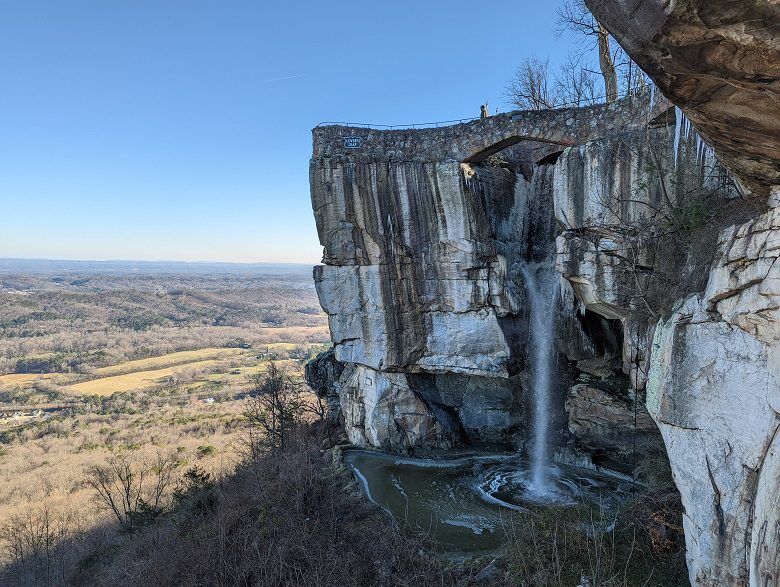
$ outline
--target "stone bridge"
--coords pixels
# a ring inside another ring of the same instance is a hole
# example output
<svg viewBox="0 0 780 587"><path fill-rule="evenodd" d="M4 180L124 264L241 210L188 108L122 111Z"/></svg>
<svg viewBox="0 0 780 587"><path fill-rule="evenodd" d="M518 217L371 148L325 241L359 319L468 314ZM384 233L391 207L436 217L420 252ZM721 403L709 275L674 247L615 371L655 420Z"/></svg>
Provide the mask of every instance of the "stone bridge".
<svg viewBox="0 0 780 587"><path fill-rule="evenodd" d="M601 104L588 107L532 111L512 111L465 123L433 128L388 130L342 125L319 126L313 129L313 160L332 157L338 161L365 162L395 161L400 162L453 162L477 163L495 153L522 141L557 144L566 147L581 145L590 141L644 128L649 122L663 116L672 105L658 93L654 98L653 108L649 108L650 98L648 94L631 97L609 104Z"/></svg>
<svg viewBox="0 0 780 587"><path fill-rule="evenodd" d="M425 129L386 130L340 125L321 126L313 129L313 154L310 169L312 203L320 241L324 248L323 265L315 269L315 281L323 309L329 314L331 335L337 360L391 372L464 373L475 375L506 377L511 353L502 334L500 319L523 312L523 281L517 273L525 261L539 261L556 248L550 157L571 147L591 145L592 158L605 149L599 168L606 169L633 159L629 151L618 157L606 153L613 148L627 150L627 144L594 147L594 143L624 143L631 136L644 135L651 121L664 128L669 122L670 106L659 93L653 101L649 92L609 104L554 110L509 112L461 124ZM629 177L636 166L617 170L613 177ZM486 159L504 149L501 166ZM571 182L582 183L582 161ZM623 185L604 175L603 185ZM668 127L657 130L668 136Z"/></svg>

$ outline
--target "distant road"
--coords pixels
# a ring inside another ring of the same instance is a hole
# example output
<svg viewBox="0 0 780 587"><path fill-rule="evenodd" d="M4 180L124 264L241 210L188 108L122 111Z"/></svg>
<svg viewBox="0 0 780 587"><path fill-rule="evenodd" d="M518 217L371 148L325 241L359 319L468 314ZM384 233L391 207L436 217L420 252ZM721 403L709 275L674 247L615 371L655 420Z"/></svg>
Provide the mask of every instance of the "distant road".
<svg viewBox="0 0 780 587"><path fill-rule="evenodd" d="M22 405L0 404L0 413L28 412L32 412L36 410L51 411L55 411L69 408L75 405L76 402L61 403L47 403L27 405Z"/></svg>

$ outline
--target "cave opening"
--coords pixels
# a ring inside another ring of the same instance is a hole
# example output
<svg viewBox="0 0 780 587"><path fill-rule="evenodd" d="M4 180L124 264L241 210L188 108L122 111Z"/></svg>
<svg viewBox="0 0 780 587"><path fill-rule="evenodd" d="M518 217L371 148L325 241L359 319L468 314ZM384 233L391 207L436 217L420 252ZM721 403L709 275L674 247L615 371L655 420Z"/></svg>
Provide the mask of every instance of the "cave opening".
<svg viewBox="0 0 780 587"><path fill-rule="evenodd" d="M577 314L577 318L584 332L592 343L597 357L601 357L608 361L621 358L622 354L624 332L622 320L618 319L610 319L587 308Z"/></svg>

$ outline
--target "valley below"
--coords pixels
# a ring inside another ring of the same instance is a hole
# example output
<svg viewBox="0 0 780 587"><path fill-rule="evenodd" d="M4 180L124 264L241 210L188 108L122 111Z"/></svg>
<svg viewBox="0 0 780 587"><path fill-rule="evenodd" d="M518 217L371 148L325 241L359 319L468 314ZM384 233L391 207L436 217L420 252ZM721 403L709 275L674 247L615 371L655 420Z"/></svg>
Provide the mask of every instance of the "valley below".
<svg viewBox="0 0 780 587"><path fill-rule="evenodd" d="M233 473L244 457L245 443L246 399L272 364L300 383L305 362L327 346L327 327L311 286L309 268L216 270L190 273L174 267L142 274L119 265L108 272L98 264L91 268L41 268L36 272L15 273L13 265L0 273L0 366L0 543L0 567L14 562L13 538L43 515L57 531L55 543L67 538L71 543L70 553L57 561L63 573L91 550L122 542L109 512L98 503L88 480L88 471L122 454L135 466L151 465L161 458L171 461L174 480L193 470L217 480Z"/></svg>

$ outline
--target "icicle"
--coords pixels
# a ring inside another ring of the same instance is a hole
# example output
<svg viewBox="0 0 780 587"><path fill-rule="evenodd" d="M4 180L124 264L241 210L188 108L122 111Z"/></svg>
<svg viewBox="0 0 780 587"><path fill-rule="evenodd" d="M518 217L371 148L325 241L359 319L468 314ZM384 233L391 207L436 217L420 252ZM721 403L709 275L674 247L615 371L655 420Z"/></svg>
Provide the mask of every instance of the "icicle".
<svg viewBox="0 0 780 587"><path fill-rule="evenodd" d="M655 88L655 84L651 82L650 85L650 107L651 111L654 104Z"/></svg>
<svg viewBox="0 0 780 587"><path fill-rule="evenodd" d="M714 150L710 145L705 143L704 146L704 156L703 158L705 163L710 162L714 163L715 159L715 154Z"/></svg>
<svg viewBox="0 0 780 587"><path fill-rule="evenodd" d="M697 131L696 136L696 160L697 164L701 163L702 148L702 144L703 142L700 135L699 135Z"/></svg>
<svg viewBox="0 0 780 587"><path fill-rule="evenodd" d="M675 133L673 146L674 166L676 171L677 165L678 155L681 132L683 123L684 115L679 107L675 106Z"/></svg>

